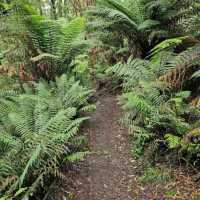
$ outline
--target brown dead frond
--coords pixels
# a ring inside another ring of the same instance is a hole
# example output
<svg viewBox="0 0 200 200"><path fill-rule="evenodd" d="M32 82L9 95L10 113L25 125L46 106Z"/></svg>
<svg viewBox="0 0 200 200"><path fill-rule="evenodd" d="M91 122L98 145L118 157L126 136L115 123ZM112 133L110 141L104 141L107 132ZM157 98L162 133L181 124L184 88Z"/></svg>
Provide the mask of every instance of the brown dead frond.
<svg viewBox="0 0 200 200"><path fill-rule="evenodd" d="M199 96L195 98L190 102L190 106L195 107L200 107L200 96Z"/></svg>

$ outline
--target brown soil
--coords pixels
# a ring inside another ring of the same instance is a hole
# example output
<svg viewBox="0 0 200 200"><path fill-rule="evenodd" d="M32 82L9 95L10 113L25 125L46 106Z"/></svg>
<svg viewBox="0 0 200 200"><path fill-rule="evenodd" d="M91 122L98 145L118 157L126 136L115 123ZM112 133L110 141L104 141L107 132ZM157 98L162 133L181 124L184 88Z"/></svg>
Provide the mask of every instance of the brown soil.
<svg viewBox="0 0 200 200"><path fill-rule="evenodd" d="M74 198L74 200L131 200L134 198L132 185L134 185L134 167L133 160L130 154L129 142L128 139L127 130L122 128L119 123L119 120L122 115L121 111L117 105L115 96L107 96L102 98L96 112L91 115L91 119L89 123L88 132L89 134L91 151L98 152L96 155L91 156L87 158L87 162L88 166L87 171L87 176L83 173L80 179L78 188L80 189ZM81 185L86 185L82 187Z"/></svg>
<svg viewBox="0 0 200 200"><path fill-rule="evenodd" d="M122 112L117 104L116 96L109 95L107 96L101 96L97 106L97 110L90 116L90 119L84 130L89 140L89 147L92 154L86 158L84 162L79 166L81 170L70 172L73 181L68 181L68 183L61 181L54 192L57 195L52 195L47 199L63 199L67 195L64 186L68 189L70 184L74 184L70 190L73 194L72 200L131 200L136 199L134 192L136 188L131 186L136 185L134 170L134 160L130 153L130 143L128 137L128 131L121 126L119 121L122 116ZM145 200L145 198L141 198L139 199Z"/></svg>
<svg viewBox="0 0 200 200"><path fill-rule="evenodd" d="M100 96L100 101L97 106L97 110L91 115L88 123L84 128L86 135L89 139L89 146L92 153L80 164L79 169L73 170L68 173L69 169L62 170L65 178L61 181L57 181L53 190L54 192L45 199L60 200L151 200L180 199L178 198L165 198L165 192L170 188L169 183L166 185L162 185L165 183L153 184L148 184L143 187L138 183L136 172L138 171L138 165L131 155L130 150L130 143L128 134L128 130L124 128L120 125L119 121L122 116L122 112L119 105L117 105L116 96L109 95L105 96ZM172 189L176 185L177 181L174 182ZM188 194L189 199L186 197L187 200L192 199ZM184 183L183 175L181 179Z"/></svg>

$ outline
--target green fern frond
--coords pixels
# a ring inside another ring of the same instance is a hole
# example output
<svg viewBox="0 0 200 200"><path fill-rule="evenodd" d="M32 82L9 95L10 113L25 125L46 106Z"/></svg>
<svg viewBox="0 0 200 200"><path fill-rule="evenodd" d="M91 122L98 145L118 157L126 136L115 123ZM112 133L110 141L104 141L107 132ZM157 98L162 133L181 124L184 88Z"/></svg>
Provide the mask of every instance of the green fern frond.
<svg viewBox="0 0 200 200"><path fill-rule="evenodd" d="M87 112L91 112L96 110L96 105L92 104L93 105L87 105L83 107L80 111Z"/></svg>
<svg viewBox="0 0 200 200"><path fill-rule="evenodd" d="M124 18L134 20L131 23L135 24L133 22L135 19L134 15L132 14L128 8L127 8L121 3L115 0L102 0L104 1L100 1L100 5L102 4L107 6L112 9L113 9L113 13L115 9L116 10L120 12L117 12L122 14L123 13ZM135 26L136 27L137 27L136 23Z"/></svg>
<svg viewBox="0 0 200 200"><path fill-rule="evenodd" d="M191 67L198 66L199 66L200 50L200 46L198 45L195 46L186 50L175 57L176 58L169 63L171 64L168 64L168 67L172 68L172 70L169 70L169 72L159 78L160 81L165 81L169 83L175 88L180 88L180 87L185 80L189 79L192 75L190 72Z"/></svg>
<svg viewBox="0 0 200 200"><path fill-rule="evenodd" d="M86 152L77 152L68 156L66 159L67 160L71 162L82 161L83 161L84 157L90 154L90 152L88 151L84 151Z"/></svg>
<svg viewBox="0 0 200 200"><path fill-rule="evenodd" d="M146 20L138 26L138 30L142 31L152 29L152 28L157 26L160 25L160 22L155 20L147 19L149 20Z"/></svg>
<svg viewBox="0 0 200 200"><path fill-rule="evenodd" d="M23 184L24 180L28 173L28 170L32 167L35 162L37 162L39 157L42 150L42 145L38 145L31 155L30 159L28 161L26 166L23 171L22 175L20 177L19 182L19 186L20 188Z"/></svg>
<svg viewBox="0 0 200 200"><path fill-rule="evenodd" d="M168 39L160 43L154 47L151 51L151 55L154 55L160 52L160 51L167 50L165 49L169 50L169 49L174 47L182 43L183 40L187 38L188 37L177 37L179 38L174 38Z"/></svg>
<svg viewBox="0 0 200 200"><path fill-rule="evenodd" d="M27 186L27 190L23 192L20 196L28 196L35 192L36 188L43 183L43 178L52 174L57 175L59 164L65 156L67 157L79 150L80 144L76 144L74 140L79 130L80 126L89 117L80 117L82 110L87 110L95 106L90 106L87 100L91 94L91 90L88 90L80 85L74 78L70 78L66 75L56 78L56 82L46 83L44 80L34 85L34 90L32 91L26 88L27 93L18 95L14 97L9 97L1 98L0 110L2 111L0 117L0 149L1 153L0 158L0 175L2 188L3 186L7 195L13 196L23 188ZM9 181L8 177L18 177ZM78 152L76 157L74 153L74 157L78 158ZM3 189L2 194L5 194Z"/></svg>

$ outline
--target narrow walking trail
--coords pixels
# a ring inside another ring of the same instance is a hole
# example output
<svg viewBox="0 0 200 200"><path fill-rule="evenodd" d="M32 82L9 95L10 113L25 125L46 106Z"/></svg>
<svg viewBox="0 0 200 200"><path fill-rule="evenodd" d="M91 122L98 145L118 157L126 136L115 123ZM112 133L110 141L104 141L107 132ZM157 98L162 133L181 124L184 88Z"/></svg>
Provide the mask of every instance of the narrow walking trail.
<svg viewBox="0 0 200 200"><path fill-rule="evenodd" d="M143 188L138 184L136 172L137 170L137 165L131 154L128 130L121 125L119 121L123 115L119 105L117 105L117 97L113 95L100 96L96 111L90 115L90 119L84 127L82 131L89 140L89 146L91 153L80 165L78 170L76 169L68 172L68 169L63 169L63 173L67 178L62 181L56 182L56 187L47 199L54 200L155 200L154 195L152 195L150 187ZM158 198L159 200L163 200L163 198Z"/></svg>
<svg viewBox="0 0 200 200"><path fill-rule="evenodd" d="M77 188L79 188L74 200L134 200L133 189L135 188L131 188L134 184L134 174L133 163L134 161L130 155L130 151L128 137L128 131L120 126L119 119L123 116L119 107L116 103L116 96L106 96L102 97L95 113L92 114L86 131L89 135L90 141L89 140L90 147L92 152L97 152L97 153L88 157L86 161L87 162L87 166L85 170L82 170L78 183Z"/></svg>
<svg viewBox="0 0 200 200"><path fill-rule="evenodd" d="M191 197L192 193L195 189L194 185L191 180L184 176L180 170L180 175L176 169L176 179L173 181L166 184L164 183L152 184L150 183L142 187L138 180L138 163L133 158L130 151L130 145L128 131L127 129L121 126L119 121L123 115L119 105L117 105L116 95L107 95L105 96L100 96L96 111L90 115L90 120L85 124L80 134L84 133L89 140L89 148L92 153L83 161L77 166L77 163L70 171L66 165L62 169L62 173L63 175L61 179L55 181L52 188L50 188L49 193L43 200L179 200L177 199L184 200L195 199ZM165 194L166 191L173 191L177 184L177 191L178 197L170 198L172 197L167 198ZM183 191L185 192L183 196Z"/></svg>

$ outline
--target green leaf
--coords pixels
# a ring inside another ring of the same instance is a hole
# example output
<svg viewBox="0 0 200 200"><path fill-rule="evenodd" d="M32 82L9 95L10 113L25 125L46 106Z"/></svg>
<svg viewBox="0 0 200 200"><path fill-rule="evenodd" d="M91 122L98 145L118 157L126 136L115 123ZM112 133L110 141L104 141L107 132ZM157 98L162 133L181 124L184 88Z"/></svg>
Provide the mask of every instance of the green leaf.
<svg viewBox="0 0 200 200"><path fill-rule="evenodd" d="M28 171L37 160L39 156L41 151L42 151L42 146L40 145L39 144L33 152L28 162L27 163L26 167L25 167L23 172L21 176L20 175L20 179L19 186L21 187L27 174L28 174Z"/></svg>
<svg viewBox="0 0 200 200"><path fill-rule="evenodd" d="M180 147L181 143L181 138L177 136L170 134L166 134L165 137L165 139L168 143L170 149L174 149Z"/></svg>
<svg viewBox="0 0 200 200"><path fill-rule="evenodd" d="M200 70L199 70L195 72L192 76L192 78L200 78Z"/></svg>
<svg viewBox="0 0 200 200"><path fill-rule="evenodd" d="M156 20L155 20L147 19L149 20L145 20L142 24L139 25L138 29L141 30L147 30L159 25L160 25L160 22Z"/></svg>
<svg viewBox="0 0 200 200"><path fill-rule="evenodd" d="M167 39L155 46L151 51L151 55L154 55L161 51L162 51L171 47L177 46L177 45L181 44L183 40L187 38L187 36L183 37L180 37Z"/></svg>
<svg viewBox="0 0 200 200"><path fill-rule="evenodd" d="M79 161L83 161L85 156L91 153L92 152L86 151L84 152L78 152L74 153L69 156L66 157L66 161L67 160L71 162Z"/></svg>
<svg viewBox="0 0 200 200"><path fill-rule="evenodd" d="M21 188L15 193L14 197L16 197L20 195L25 192L28 188L29 187L24 187L26 188Z"/></svg>
<svg viewBox="0 0 200 200"><path fill-rule="evenodd" d="M191 95L191 91L183 91L176 93L176 95L174 96L179 97L185 99L186 99Z"/></svg>

